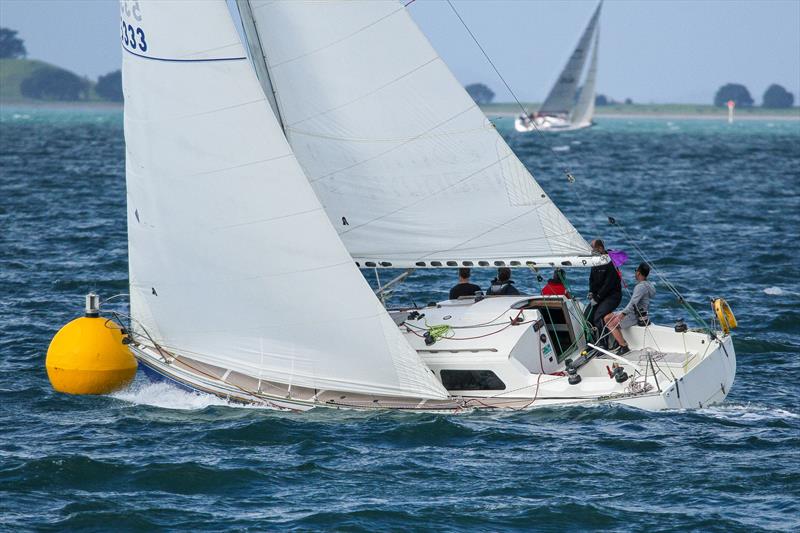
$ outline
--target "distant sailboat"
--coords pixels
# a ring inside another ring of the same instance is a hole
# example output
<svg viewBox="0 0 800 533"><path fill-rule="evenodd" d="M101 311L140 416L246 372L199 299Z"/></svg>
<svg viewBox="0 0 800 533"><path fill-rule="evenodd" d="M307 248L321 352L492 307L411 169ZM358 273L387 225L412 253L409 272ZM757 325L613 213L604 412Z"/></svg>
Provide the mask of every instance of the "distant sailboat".
<svg viewBox="0 0 800 533"><path fill-rule="evenodd" d="M619 402L644 408L694 407L722 401L734 380L735 362L731 337L648 325L624 330L632 351L625 358L593 349L580 301L563 296L475 296L414 309L386 310L358 268L520 268L587 267L608 262L608 257L595 255L456 80L401 4L393 1L311 1L237 0L247 44L241 41L225 0L188 1L122 1L123 73L130 282L130 346L145 372L236 401L280 409L306 410L314 407L459 411L466 408L531 408L555 404ZM608 364L619 368L610 380Z"/></svg>
<svg viewBox="0 0 800 533"><path fill-rule="evenodd" d="M599 39L599 18L602 6L602 1L597 7L564 69L542 105L535 114L519 116L515 122L515 129L520 132L528 132L536 129L556 131L573 130L591 126L594 112ZM584 68L591 49L591 57L588 69L583 77ZM583 85L579 84L583 78Z"/></svg>

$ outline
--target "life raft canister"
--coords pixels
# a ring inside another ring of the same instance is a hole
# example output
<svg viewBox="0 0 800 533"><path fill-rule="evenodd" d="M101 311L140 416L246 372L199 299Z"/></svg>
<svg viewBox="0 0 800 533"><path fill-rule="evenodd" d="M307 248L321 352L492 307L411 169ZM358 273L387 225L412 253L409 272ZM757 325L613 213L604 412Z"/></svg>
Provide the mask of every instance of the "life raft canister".
<svg viewBox="0 0 800 533"><path fill-rule="evenodd" d="M713 308L722 329L723 333L728 334L733 329L737 328L737 321L728 303L722 298L713 299Z"/></svg>

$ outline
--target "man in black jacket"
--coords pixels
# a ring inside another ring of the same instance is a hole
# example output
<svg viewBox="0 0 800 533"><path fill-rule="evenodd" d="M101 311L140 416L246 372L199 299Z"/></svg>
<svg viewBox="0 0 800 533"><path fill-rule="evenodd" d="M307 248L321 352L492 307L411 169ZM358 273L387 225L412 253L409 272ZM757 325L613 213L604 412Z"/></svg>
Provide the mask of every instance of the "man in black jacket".
<svg viewBox="0 0 800 533"><path fill-rule="evenodd" d="M459 268L459 283L452 288L449 293L449 300L455 300L464 296L473 296L481 290L480 286L470 283L470 278L471 272L469 268Z"/></svg>
<svg viewBox="0 0 800 533"><path fill-rule="evenodd" d="M619 305L621 301L621 279L613 263L609 260L607 264L591 267L589 282L589 293L588 298L592 306L587 320L595 327L598 335L601 339L597 341L599 346L608 347L607 335L605 335L605 317L610 315ZM595 238L591 243L594 255L603 255L607 254L603 241Z"/></svg>

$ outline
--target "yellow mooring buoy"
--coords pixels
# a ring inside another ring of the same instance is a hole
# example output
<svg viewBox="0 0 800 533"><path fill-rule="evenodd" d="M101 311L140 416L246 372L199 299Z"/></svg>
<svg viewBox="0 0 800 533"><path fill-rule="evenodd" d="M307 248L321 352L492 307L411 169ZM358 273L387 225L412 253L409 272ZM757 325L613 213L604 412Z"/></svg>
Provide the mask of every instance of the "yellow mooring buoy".
<svg viewBox="0 0 800 533"><path fill-rule="evenodd" d="M46 367L49 379L54 389L60 392L72 394L106 394L122 388L129 384L134 377L137 369L137 362L127 345L123 342L126 337L119 325L99 316L99 298L95 293L91 293L86 296L86 315L70 322L60 329L53 338L48 349L46 359Z"/></svg>

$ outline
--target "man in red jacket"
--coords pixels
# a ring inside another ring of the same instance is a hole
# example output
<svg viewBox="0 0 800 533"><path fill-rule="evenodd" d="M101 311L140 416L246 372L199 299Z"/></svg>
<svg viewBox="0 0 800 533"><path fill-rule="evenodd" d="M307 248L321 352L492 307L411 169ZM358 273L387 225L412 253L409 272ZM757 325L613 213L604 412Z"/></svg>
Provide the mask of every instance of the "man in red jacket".
<svg viewBox="0 0 800 533"><path fill-rule="evenodd" d="M566 278L564 270L559 268L555 268L552 277L542 289L541 294L546 296L561 295L571 298L571 297L562 281Z"/></svg>

